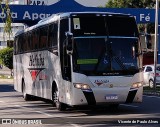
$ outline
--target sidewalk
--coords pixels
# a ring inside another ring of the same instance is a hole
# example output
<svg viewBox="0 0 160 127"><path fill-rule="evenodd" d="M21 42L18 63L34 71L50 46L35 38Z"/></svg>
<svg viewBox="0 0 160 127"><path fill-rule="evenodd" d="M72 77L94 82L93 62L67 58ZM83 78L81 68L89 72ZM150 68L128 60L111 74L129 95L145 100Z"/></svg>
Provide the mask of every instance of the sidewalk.
<svg viewBox="0 0 160 127"><path fill-rule="evenodd" d="M0 84L7 83L12 83L13 85L13 79L0 79Z"/></svg>

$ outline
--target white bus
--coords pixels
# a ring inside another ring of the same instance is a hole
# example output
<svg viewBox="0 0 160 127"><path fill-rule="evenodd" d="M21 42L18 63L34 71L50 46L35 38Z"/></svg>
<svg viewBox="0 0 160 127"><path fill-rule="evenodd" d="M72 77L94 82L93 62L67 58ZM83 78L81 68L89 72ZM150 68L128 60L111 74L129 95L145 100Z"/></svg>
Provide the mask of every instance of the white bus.
<svg viewBox="0 0 160 127"><path fill-rule="evenodd" d="M36 96L52 100L58 110L66 110L66 106L83 106L87 105L91 106L102 105L110 105L117 106L122 103L127 103L142 102L142 97L143 89L142 85L143 77L141 72L142 64L142 60L141 45L139 41L139 37L136 22L134 17L130 15L112 13L98 12L70 12L66 13L55 14L51 17L41 21L35 25L17 33L15 37L14 50L14 86L15 90L22 92L25 100L31 99L33 95Z"/></svg>

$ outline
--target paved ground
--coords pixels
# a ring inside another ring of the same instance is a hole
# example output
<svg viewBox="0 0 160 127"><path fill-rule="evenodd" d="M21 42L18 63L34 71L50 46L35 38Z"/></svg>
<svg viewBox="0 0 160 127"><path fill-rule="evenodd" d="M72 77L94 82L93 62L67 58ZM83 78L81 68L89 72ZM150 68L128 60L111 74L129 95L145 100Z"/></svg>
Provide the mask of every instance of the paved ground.
<svg viewBox="0 0 160 127"><path fill-rule="evenodd" d="M71 108L67 109L67 111L63 112L58 111L55 107L52 106L52 104L41 100L33 101L27 101L26 103L22 97L22 93L16 92L13 87L13 80L9 79L0 79L0 127L22 127L22 125L6 125L2 124L2 120L3 121L7 119L12 120L34 120L41 120L42 122L42 126L41 124L37 125L23 125L25 127L46 127L50 126L57 127L101 127L112 126L116 127L123 126L131 126L129 127L135 126L146 127L155 126L159 127L160 125L160 109L159 111L160 103L160 97L154 96L143 96L143 103L139 104L121 104L118 109L111 109L108 107L97 107L92 109L82 108L77 109ZM152 124L150 123L145 124L142 122L150 121L157 122ZM127 124L127 122L131 122L134 121L137 123L131 123ZM143 123L138 123L141 122Z"/></svg>
<svg viewBox="0 0 160 127"><path fill-rule="evenodd" d="M0 79L0 83L6 83L13 84L13 79Z"/></svg>

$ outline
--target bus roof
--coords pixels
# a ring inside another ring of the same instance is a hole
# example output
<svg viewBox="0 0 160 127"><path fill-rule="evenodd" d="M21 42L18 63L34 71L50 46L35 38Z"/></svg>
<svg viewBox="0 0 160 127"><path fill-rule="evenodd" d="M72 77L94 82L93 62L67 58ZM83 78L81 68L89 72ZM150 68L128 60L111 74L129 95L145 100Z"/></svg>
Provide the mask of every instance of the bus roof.
<svg viewBox="0 0 160 127"><path fill-rule="evenodd" d="M117 15L122 16L133 17L132 15L128 14L119 13L107 12L66 12L64 13L60 13L54 14L51 16L47 18L40 20L37 24L27 28L24 30L18 31L15 35L15 36L19 35L28 31L30 31L44 25L54 22L61 18L66 17L70 17L71 15L86 14L93 14L105 16L103 15L115 16L119 16Z"/></svg>

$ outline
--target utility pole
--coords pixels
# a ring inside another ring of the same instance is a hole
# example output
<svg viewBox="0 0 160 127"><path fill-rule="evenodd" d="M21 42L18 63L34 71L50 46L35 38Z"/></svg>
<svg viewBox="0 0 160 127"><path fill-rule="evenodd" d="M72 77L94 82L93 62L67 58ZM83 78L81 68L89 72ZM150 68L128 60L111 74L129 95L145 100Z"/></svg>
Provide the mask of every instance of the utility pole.
<svg viewBox="0 0 160 127"><path fill-rule="evenodd" d="M159 5L159 0L156 0L156 4L155 13L155 38L154 51L154 89L156 92L156 75L157 61L157 52L158 38L158 19Z"/></svg>

